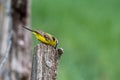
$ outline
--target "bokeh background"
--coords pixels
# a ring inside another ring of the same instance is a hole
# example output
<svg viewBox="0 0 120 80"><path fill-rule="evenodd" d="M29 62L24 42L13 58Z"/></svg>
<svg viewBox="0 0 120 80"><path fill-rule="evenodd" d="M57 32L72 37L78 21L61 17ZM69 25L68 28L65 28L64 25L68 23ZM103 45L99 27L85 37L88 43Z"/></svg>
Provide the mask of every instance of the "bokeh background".
<svg viewBox="0 0 120 80"><path fill-rule="evenodd" d="M31 21L32 25L32 29L40 29L44 31L52 34L57 37L59 41L59 46L57 47L61 47L64 49L64 53L61 58L58 70L58 73L57 80L120 80L120 0L32 0L31 4L32 10L32 16ZM38 42L33 36L33 46L37 44Z"/></svg>

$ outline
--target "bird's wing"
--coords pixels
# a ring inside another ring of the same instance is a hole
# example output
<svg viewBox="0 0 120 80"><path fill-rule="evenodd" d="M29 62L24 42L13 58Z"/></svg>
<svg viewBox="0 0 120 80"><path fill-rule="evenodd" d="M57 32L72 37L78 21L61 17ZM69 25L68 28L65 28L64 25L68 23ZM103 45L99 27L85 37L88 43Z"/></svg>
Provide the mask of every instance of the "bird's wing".
<svg viewBox="0 0 120 80"><path fill-rule="evenodd" d="M52 41L52 36L51 35L40 30L39 31L35 31L37 32L47 40L45 41L50 41L48 42Z"/></svg>
<svg viewBox="0 0 120 80"><path fill-rule="evenodd" d="M46 33L43 35L47 41L52 41L52 36L50 34Z"/></svg>

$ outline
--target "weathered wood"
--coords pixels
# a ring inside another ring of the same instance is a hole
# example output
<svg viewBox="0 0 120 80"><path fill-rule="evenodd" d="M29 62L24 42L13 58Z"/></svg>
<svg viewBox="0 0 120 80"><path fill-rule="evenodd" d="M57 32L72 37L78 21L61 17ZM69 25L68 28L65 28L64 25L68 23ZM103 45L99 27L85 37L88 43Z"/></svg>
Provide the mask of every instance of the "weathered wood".
<svg viewBox="0 0 120 80"><path fill-rule="evenodd" d="M31 80L56 80L57 72L58 60L59 62L60 57L63 52L61 49L56 50L56 49L48 45L46 45L42 43L40 44L38 44L35 48L35 52L33 56L32 67Z"/></svg>
<svg viewBox="0 0 120 80"><path fill-rule="evenodd" d="M30 17L29 16L29 8L30 10L29 4L30 0L11 0L11 12L12 20L13 32L12 45L9 63L10 63L10 73L9 71L10 75L9 73L10 77L10 80L28 80L30 79L31 65L31 42L30 33L26 31L21 27L24 25L29 26L30 22L29 21Z"/></svg>
<svg viewBox="0 0 120 80"><path fill-rule="evenodd" d="M9 62L8 57L10 54L9 55L10 51L11 45L11 40L12 36L11 32L12 28L11 30L11 25L12 23L11 22L10 9L11 11L10 7L11 1L9 0L0 0L0 80L5 80L9 79L9 74L8 76L9 71L8 71L10 63L9 65Z"/></svg>
<svg viewBox="0 0 120 80"><path fill-rule="evenodd" d="M30 0L0 0L0 80L30 80L31 70L31 42L30 33L23 29L22 26L24 25L29 26L30 24ZM9 48L9 42L11 42L11 46ZM4 66L3 64L4 62Z"/></svg>

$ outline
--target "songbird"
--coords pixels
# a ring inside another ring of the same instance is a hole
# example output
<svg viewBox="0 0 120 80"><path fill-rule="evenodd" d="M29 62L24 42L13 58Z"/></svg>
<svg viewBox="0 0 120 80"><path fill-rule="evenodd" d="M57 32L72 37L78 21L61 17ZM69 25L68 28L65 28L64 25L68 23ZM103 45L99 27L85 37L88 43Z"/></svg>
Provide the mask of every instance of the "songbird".
<svg viewBox="0 0 120 80"><path fill-rule="evenodd" d="M33 36L34 34L36 38L43 43L54 47L56 50L57 44L58 46L58 42L57 38L56 38L50 34L47 33L39 30L40 31L30 29L24 26L22 27L32 32Z"/></svg>

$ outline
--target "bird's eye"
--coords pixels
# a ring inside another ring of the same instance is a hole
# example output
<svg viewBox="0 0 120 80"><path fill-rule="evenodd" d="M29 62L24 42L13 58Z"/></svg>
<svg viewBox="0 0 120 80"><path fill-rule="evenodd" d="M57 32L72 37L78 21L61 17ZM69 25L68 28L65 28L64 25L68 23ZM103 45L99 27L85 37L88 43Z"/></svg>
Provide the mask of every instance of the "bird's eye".
<svg viewBox="0 0 120 80"><path fill-rule="evenodd" d="M55 42L55 38L53 37L52 38Z"/></svg>

